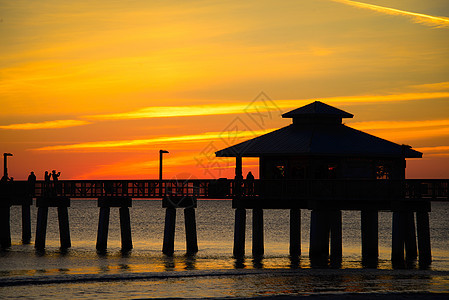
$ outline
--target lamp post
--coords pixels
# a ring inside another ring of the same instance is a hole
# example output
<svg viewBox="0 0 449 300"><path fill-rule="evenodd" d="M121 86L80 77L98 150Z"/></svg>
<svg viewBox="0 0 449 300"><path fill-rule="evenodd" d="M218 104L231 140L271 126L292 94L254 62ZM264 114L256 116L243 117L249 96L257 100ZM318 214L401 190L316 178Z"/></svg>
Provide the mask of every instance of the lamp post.
<svg viewBox="0 0 449 300"><path fill-rule="evenodd" d="M10 156L14 156L10 153L3 153L4 161L4 174L2 180L6 181L10 178L8 176L7 165L7 157Z"/></svg>
<svg viewBox="0 0 449 300"><path fill-rule="evenodd" d="M169 153L168 151L164 150L159 150L159 188L160 195L162 198L162 174L163 158L163 154L165 153Z"/></svg>

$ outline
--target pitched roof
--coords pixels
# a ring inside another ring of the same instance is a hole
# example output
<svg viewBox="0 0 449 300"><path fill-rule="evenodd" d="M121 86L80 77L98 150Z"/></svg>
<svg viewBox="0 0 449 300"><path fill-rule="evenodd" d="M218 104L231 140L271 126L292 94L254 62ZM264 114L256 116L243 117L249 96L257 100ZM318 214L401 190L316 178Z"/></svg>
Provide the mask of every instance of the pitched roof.
<svg viewBox="0 0 449 300"><path fill-rule="evenodd" d="M238 156L247 157L276 156L287 156L310 155L333 156L374 157L395 157L418 158L422 157L422 153L414 150L407 146L397 144L360 131L339 123L313 122L308 123L295 123L277 130L255 138L221 150L214 153L219 157L234 157ZM353 115L333 107L320 102L315 102L292 111L283 115L283 117L301 118L302 114L307 117L317 115L321 116L325 115L337 118L344 118L352 117Z"/></svg>
<svg viewBox="0 0 449 300"><path fill-rule="evenodd" d="M221 157L233 157L240 156L244 157L277 156L313 155L332 156L377 157L398 157L421 158L423 154L407 147L368 134L341 124L334 126L306 126L300 127L292 124L288 126L255 138L224 149L216 152L216 156Z"/></svg>
<svg viewBox="0 0 449 300"><path fill-rule="evenodd" d="M307 116L325 116L343 118L352 118L353 115L344 111L334 107L326 104L319 101L314 102L309 104L291 111L283 114L282 117L285 118L306 117Z"/></svg>

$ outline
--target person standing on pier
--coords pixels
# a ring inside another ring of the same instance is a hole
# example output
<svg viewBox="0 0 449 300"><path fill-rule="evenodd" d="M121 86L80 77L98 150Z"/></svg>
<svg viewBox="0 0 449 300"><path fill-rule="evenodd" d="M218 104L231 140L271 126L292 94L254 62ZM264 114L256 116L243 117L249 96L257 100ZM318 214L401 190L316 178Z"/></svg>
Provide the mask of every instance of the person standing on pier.
<svg viewBox="0 0 449 300"><path fill-rule="evenodd" d="M249 171L246 177L246 189L247 195L253 195L254 193L254 179L255 179L251 171Z"/></svg>
<svg viewBox="0 0 449 300"><path fill-rule="evenodd" d="M61 173L61 172L56 173L56 170L52 170L51 176L53 180L54 192L56 194L60 193L60 188L58 183L58 179Z"/></svg>
<svg viewBox="0 0 449 300"><path fill-rule="evenodd" d="M28 181L29 195L33 197L34 197L35 190L36 176L34 172L32 170L30 174L28 177Z"/></svg>
<svg viewBox="0 0 449 300"><path fill-rule="evenodd" d="M50 182L51 176L48 171L45 171L44 178L44 190L45 194L49 195L51 188L51 184Z"/></svg>

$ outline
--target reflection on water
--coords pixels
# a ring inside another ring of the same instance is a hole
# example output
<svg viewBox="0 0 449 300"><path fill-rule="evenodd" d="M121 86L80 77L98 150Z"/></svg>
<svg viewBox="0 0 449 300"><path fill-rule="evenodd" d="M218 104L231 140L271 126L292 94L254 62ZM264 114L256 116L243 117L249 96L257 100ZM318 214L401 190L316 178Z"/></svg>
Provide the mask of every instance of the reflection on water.
<svg viewBox="0 0 449 300"><path fill-rule="evenodd" d="M66 295L79 296L77 289L82 288L85 298L94 295L101 290L103 296L109 298L152 297L176 297L181 293L187 297L248 297L266 295L283 295L319 293L382 292L389 291L402 292L429 291L436 292L449 291L449 231L447 227L449 216L449 203L436 203L431 214L433 262L429 269L421 269L415 260L408 262L404 269L394 270L390 260L391 250L391 213L379 213L379 260L374 265L361 260L360 212L343 212L343 260L317 265L312 265L308 257L310 215L308 211L302 211L302 257L289 257L289 236L288 211L274 210L265 212L265 253L263 257L254 258L250 255L237 259L232 257L234 212L227 201L199 201L197 212L198 240L200 251L194 256L185 255L185 237L182 213L178 214L174 256L166 256L161 253L164 213L159 201L135 201L131 210L131 221L134 249L124 252L120 250L120 228L118 216L111 215L108 249L99 253L95 250L98 210L95 201L73 201L69 212L71 225L72 247L66 251L59 249L59 232L56 216L50 217L45 251L35 251L34 245L21 245L20 208L12 207L11 226L13 245L10 250L0 252L0 284L5 294L29 296L34 292L42 296L60 295L63 299ZM62 285L35 283L39 278L45 281L49 278L67 279L68 284ZM251 221L252 214L248 213L246 251L251 252ZM23 280L27 285L19 284L13 280ZM116 281L126 281L125 286ZM32 208L32 217L37 212ZM110 282L106 284L101 281L106 279Z"/></svg>

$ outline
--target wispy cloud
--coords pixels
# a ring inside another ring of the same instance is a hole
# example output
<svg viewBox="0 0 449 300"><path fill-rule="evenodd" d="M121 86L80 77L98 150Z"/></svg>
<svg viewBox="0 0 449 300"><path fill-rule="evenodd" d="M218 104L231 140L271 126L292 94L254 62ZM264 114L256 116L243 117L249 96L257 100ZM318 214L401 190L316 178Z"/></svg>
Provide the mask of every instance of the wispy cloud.
<svg viewBox="0 0 449 300"><path fill-rule="evenodd" d="M49 121L34 123L26 123L16 124L4 125L0 125L0 129L23 130L49 129L65 128L70 127L86 125L91 123L91 122L83 120L57 120L53 121Z"/></svg>
<svg viewBox="0 0 449 300"><path fill-rule="evenodd" d="M341 3L361 8L368 9L379 12L391 15L398 15L410 17L413 21L417 23L421 23L426 25L440 27L449 27L449 18L424 14L413 12L396 9L387 7L364 3L356 1L344 0L330 0L332 1Z"/></svg>
<svg viewBox="0 0 449 300"><path fill-rule="evenodd" d="M154 144L157 144L173 142L191 142L207 140L212 140L222 138L224 134L223 132L209 132L201 134L160 137L145 139L124 140L112 141L103 141L80 143L74 144L50 146L33 149L33 150L46 151L80 150L116 148L139 146ZM232 132L231 134L235 135L236 138L252 137L266 133L274 129L267 129L269 130L246 131Z"/></svg>
<svg viewBox="0 0 449 300"><path fill-rule="evenodd" d="M261 108L258 106L248 106L248 102L242 102L238 103L225 103L206 105L176 106L170 106L148 107L134 111L111 114L91 115L83 117L92 120L109 120L132 119L154 118L173 117L204 116L209 115L218 115L235 114L257 112ZM406 101L445 98L449 98L449 92L424 92L420 93L407 93L384 95L371 95L349 96L318 98L316 99L331 104L358 104L378 102ZM289 100L274 100L278 108L282 109L297 108L298 106L310 103L314 99L293 99Z"/></svg>
<svg viewBox="0 0 449 300"><path fill-rule="evenodd" d="M26 123L5 125L1 125L0 129L21 130L52 129L86 125L96 121L156 118L185 117L223 115L250 113L259 113L261 109L268 109L257 105L248 105L248 102L239 102L237 103L224 103L205 105L175 106L157 106L147 107L133 111L109 114L89 115L81 116L79 120L60 120L31 123ZM314 100L319 100L332 105L350 104L352 105L359 104L421 100L449 98L449 92L443 91L437 92L426 92L406 93L383 95L368 95L331 97L311 99L303 99L273 100L278 109L285 110L295 108L309 103ZM445 89L448 83L440 83L427 88L432 88ZM373 123L364 123L360 122L357 126L366 126L360 128L362 129L372 125ZM385 122L384 128L388 128L392 123ZM402 122L403 126L412 126L412 123L406 124ZM446 122L446 120L437 120L432 122ZM379 127L382 123L376 122Z"/></svg>
<svg viewBox="0 0 449 300"><path fill-rule="evenodd" d="M359 122L349 123L350 126L356 128L360 130L381 129L404 129L419 128L441 126L449 126L449 119L444 119L442 120L430 120L408 121L379 121Z"/></svg>
<svg viewBox="0 0 449 300"><path fill-rule="evenodd" d="M422 152L427 156L441 156L446 157L444 156L449 156L449 146L434 146L432 147L422 147L414 148L418 151Z"/></svg>
<svg viewBox="0 0 449 300"><path fill-rule="evenodd" d="M197 116L213 115L234 114L242 113L248 104L246 103L235 103L233 104L201 105L181 106L170 106L148 107L134 111L121 113L87 116L85 118L102 120L127 119L153 118L174 117Z"/></svg>

